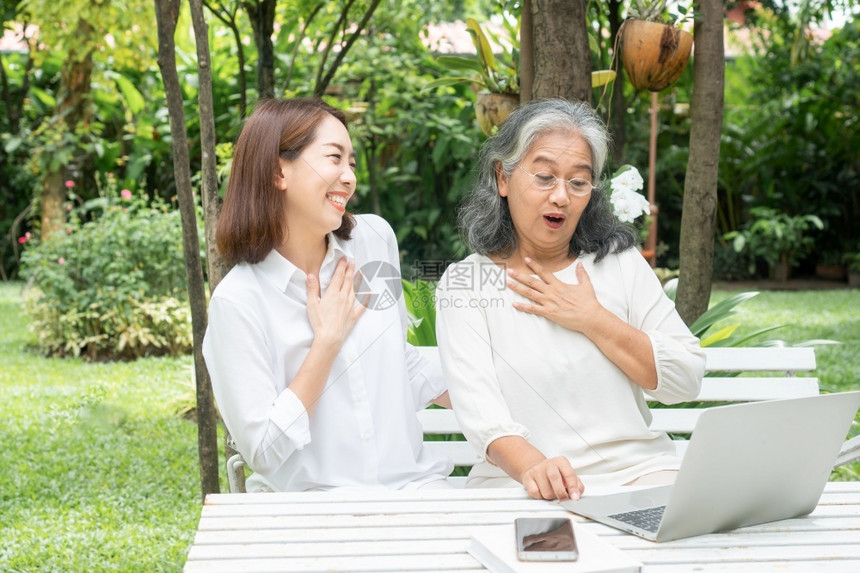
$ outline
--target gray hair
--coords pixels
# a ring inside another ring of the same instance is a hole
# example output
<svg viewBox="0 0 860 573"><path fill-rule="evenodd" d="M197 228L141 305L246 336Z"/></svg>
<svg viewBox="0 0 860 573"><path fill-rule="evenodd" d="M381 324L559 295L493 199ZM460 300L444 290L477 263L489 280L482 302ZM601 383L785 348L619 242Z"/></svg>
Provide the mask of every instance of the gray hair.
<svg viewBox="0 0 860 573"><path fill-rule="evenodd" d="M500 165L506 177L510 176L538 138L552 132L565 131L583 138L591 149L592 163L592 180L596 185L570 242L569 253L573 256L595 252L597 262L611 252L618 253L634 245L637 239L630 226L620 222L613 213L602 174L608 154L609 135L604 123L590 105L584 102L572 102L562 99L547 99L530 102L516 109L494 135L486 141L479 155L476 181L459 214L461 232L470 248L481 255L498 254L505 258L512 255L517 245L516 233L506 199L499 195L496 166Z"/></svg>

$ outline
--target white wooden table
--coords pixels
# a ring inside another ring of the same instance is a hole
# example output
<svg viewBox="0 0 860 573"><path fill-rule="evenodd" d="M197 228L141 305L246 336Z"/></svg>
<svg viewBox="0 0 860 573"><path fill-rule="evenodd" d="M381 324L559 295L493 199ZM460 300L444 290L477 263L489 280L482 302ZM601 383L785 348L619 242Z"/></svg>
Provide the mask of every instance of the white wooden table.
<svg viewBox="0 0 860 573"><path fill-rule="evenodd" d="M376 491L244 494L223 494L207 496L196 536L184 569L187 573L223 571L247 573L261 571L484 571L480 564L467 553L470 527L511 523L518 516L572 515L555 503L528 499L521 489L468 489L462 490L413 492ZM659 544L575 516L586 528L643 563L646 573L691 571L714 572L784 571L791 572L860 572L860 482L829 483L815 512L805 517Z"/></svg>

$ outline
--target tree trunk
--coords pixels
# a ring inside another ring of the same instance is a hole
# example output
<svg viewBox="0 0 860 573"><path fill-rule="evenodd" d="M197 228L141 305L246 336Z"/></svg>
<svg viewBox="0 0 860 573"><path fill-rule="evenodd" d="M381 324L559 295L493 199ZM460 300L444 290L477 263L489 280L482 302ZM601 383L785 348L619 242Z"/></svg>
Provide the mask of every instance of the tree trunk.
<svg viewBox="0 0 860 573"><path fill-rule="evenodd" d="M212 292L229 269L217 250L215 235L217 220L220 212L221 202L218 194L215 121L214 115L210 51L208 41L208 26L205 20L201 0L189 0L197 48L198 70L198 101L200 121L202 160L202 201L204 213L207 265L210 292Z"/></svg>
<svg viewBox="0 0 860 573"><path fill-rule="evenodd" d="M627 106L624 94L624 69L620 62L620 54L617 53L618 35L622 22L620 13L621 7L621 0L609 0L609 12L608 16L610 27L610 43L612 47L612 57L617 75L612 85L611 113L609 121L609 129L612 135L612 157L615 164L620 165L624 163L624 158L626 142L626 112Z"/></svg>
<svg viewBox="0 0 860 573"><path fill-rule="evenodd" d="M88 119L88 112L93 64L92 48L86 48L85 53L79 54L72 52L62 69L60 91L62 95L51 121L53 130L68 133L76 133L79 123L84 122ZM64 181L69 170L69 165L55 163L46 157L40 202L41 228L42 240L47 241L59 230L63 228L65 221L63 206L66 196ZM79 45L86 46L90 45L89 40L93 33L93 26L82 18L78 20L77 33L82 40Z"/></svg>
<svg viewBox="0 0 860 573"><path fill-rule="evenodd" d="M243 4L249 16L254 32L254 39L258 51L257 74L257 81L258 99L274 97L274 51L272 37L274 30L275 9L277 4L277 0L245 0Z"/></svg>
<svg viewBox="0 0 860 573"><path fill-rule="evenodd" d="M189 0L197 49L199 86L198 93L202 159L201 163L202 181L201 193L203 206L209 293L213 292L229 269L218 251L215 234L221 206L220 198L218 194L215 120L214 115L210 51L208 41L208 28L200 0ZM204 461L202 451L210 446L210 439L217 444L217 427L219 416L216 409L207 370L206 382L202 388L198 385L197 407L198 413L198 424L206 424L212 428L206 431L200 429L199 448L201 452L201 468ZM227 459L235 453L229 433L225 431L225 454ZM217 477L218 454L216 444L214 453L206 453L206 463L214 463ZM240 41L238 45L240 56L240 75L244 77L244 60ZM197 294L204 297L202 303L204 310L206 305L205 293L201 292ZM243 114L247 111L243 102Z"/></svg>
<svg viewBox="0 0 860 573"><path fill-rule="evenodd" d="M237 63L239 71L239 75L238 79L239 85L239 97L240 117L245 117L249 114L247 98L247 85L245 72L246 62L244 47L241 34L237 24L234 20L231 26L237 48Z"/></svg>
<svg viewBox="0 0 860 573"><path fill-rule="evenodd" d="M247 86L245 72L245 64L246 66L244 47L242 40L242 34L237 21L237 11L239 4L233 4L229 10L220 3L214 4L209 0L202 0L203 4L220 20L231 30L237 49L237 64L239 72L238 76L239 88L239 105L241 117L244 117L247 112Z"/></svg>
<svg viewBox="0 0 860 573"><path fill-rule="evenodd" d="M61 166L56 169L47 170L41 183L42 187L39 205L40 210L41 232L42 241L50 241L51 237L62 229L65 221L64 212L62 206L65 199L65 193L63 172L65 166Z"/></svg>
<svg viewBox="0 0 860 573"><path fill-rule="evenodd" d="M534 78L534 51L533 20L531 10L531 6L532 0L523 0L521 7L520 40L520 47L519 68L518 72L520 89L520 103L521 105L529 101L532 95Z"/></svg>
<svg viewBox="0 0 860 573"><path fill-rule="evenodd" d="M182 223L183 247L191 308L198 415L198 450L202 496L220 491L218 477L217 433L211 419L214 412L211 385L202 355L202 342L207 322L206 296L199 247L196 216L191 182L187 135L181 88L176 68L174 37L179 14L179 0L155 0L159 44L158 61L164 84L170 121L174 162L174 174Z"/></svg>
<svg viewBox="0 0 860 573"><path fill-rule="evenodd" d="M693 95L691 105L690 153L685 183L680 240L680 273L676 304L679 314L688 325L708 309L713 269L714 223L717 200L717 185L720 144L724 102L724 71L723 6L721 0L699 0L694 29L695 45L693 68Z"/></svg>
<svg viewBox="0 0 860 573"><path fill-rule="evenodd" d="M569 100L591 101L591 54L588 39L588 30L586 18L587 0L532 0L532 37L541 39L533 43L534 71L532 93L534 99L550 97L562 97Z"/></svg>

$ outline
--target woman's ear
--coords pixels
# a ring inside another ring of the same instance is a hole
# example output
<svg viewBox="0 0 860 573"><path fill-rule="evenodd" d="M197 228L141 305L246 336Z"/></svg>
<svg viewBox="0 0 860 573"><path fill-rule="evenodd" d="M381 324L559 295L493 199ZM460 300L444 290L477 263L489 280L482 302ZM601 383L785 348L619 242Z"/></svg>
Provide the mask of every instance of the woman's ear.
<svg viewBox="0 0 860 573"><path fill-rule="evenodd" d="M508 178L505 174L501 162L496 162L495 166L496 178L498 192L501 197L508 197Z"/></svg>
<svg viewBox="0 0 860 573"><path fill-rule="evenodd" d="M287 190L287 181L290 170L290 163L281 158L278 158L278 166L275 178L275 187L280 190Z"/></svg>

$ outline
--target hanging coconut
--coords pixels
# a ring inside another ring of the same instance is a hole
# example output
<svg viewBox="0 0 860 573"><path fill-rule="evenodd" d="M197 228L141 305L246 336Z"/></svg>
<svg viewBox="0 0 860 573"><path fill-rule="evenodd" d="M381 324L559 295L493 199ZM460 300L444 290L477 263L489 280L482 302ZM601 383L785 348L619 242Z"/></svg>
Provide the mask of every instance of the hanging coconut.
<svg viewBox="0 0 860 573"><path fill-rule="evenodd" d="M477 121L483 132L487 135L491 135L494 127L501 126L508 117L519 104L519 95L484 92L480 92L477 97L475 108Z"/></svg>
<svg viewBox="0 0 860 573"><path fill-rule="evenodd" d="M684 70L690 58L693 40L692 35L674 26L650 21L629 19L624 22L620 34L620 46L621 58L625 71L633 86L638 89L647 89L653 92L658 92L675 82Z"/></svg>

